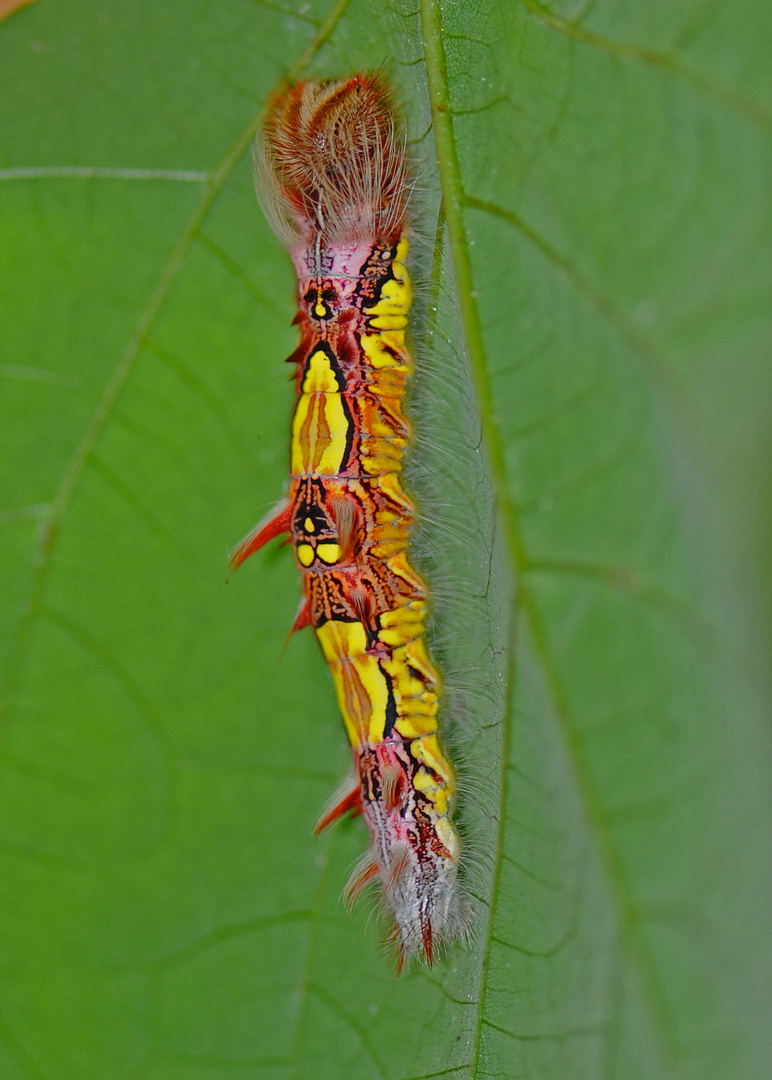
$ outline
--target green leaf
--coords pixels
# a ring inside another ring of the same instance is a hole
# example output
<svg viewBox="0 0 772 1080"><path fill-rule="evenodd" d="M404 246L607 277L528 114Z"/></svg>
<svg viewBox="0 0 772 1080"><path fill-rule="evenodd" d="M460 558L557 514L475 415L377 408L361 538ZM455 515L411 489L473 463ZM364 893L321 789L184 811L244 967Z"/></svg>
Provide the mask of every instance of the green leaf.
<svg viewBox="0 0 772 1080"><path fill-rule="evenodd" d="M751 1080L772 1074L767 1005L772 975L770 689L770 244L770 23L763 3L483 3L237 3L37 3L0 23L0 228L2 467L0 478L0 1075L9 1080L166 1080L489 1077L553 1080ZM285 550L262 553L228 582L225 552L282 493L292 392L281 360L293 349L291 269L254 203L249 146L267 96L284 74L323 76L382 66L394 77L406 114L417 175L415 451L409 473L422 515L415 557L433 585L432 645L446 675L445 726L462 774L461 820L478 914L471 940L435 965L395 977L365 905L350 919L338 900L348 867L366 846L362 822L345 823L315 843L312 823L348 763L329 676L309 634L282 646L298 600L297 575Z"/></svg>

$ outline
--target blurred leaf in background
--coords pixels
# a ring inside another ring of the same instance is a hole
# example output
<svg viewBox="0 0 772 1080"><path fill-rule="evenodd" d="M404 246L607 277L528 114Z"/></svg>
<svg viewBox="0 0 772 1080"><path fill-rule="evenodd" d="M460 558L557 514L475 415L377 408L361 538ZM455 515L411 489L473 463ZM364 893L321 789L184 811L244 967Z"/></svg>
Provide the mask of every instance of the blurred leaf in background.
<svg viewBox="0 0 772 1080"><path fill-rule="evenodd" d="M0 1075L5 1080L381 1080L442 1076L597 1080L759 1080L772 1074L768 1003L772 989L772 808L769 705L772 378L770 362L772 30L764 2L584 3L315 0L311 2L37 2L0 22L0 446ZM422 517L414 555L434 586L433 647L447 675L446 723L464 778L460 817L479 916L469 944L396 980L365 907L350 920L337 900L349 866L366 844L361 822L346 823L315 844L311 825L348 761L329 678L310 634L281 649L297 604L298 579L287 550L265 551L228 582L225 552L279 496L285 477L291 390L282 360L293 348L291 267L255 207L249 148L267 95L286 73L335 76L382 66L396 82L417 164L416 446L409 472Z"/></svg>

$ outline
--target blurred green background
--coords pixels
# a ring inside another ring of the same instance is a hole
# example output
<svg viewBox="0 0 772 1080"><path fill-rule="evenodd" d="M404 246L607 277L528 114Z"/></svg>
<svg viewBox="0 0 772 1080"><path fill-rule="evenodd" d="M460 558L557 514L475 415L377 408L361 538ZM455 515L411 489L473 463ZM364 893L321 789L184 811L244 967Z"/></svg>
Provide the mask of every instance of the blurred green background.
<svg viewBox="0 0 772 1080"><path fill-rule="evenodd" d="M0 22L0 710L0 1076L5 1080L411 1080L439 1076L547 1080L761 1080L772 1075L769 1004L772 987L772 808L769 701L772 390L771 333L772 24L763 1L422 2L204 0L40 0ZM408 473L422 516L414 556L433 584L432 644L447 678L445 722L462 774L461 820L477 914L473 937L430 970L416 966L397 980L367 902L350 919L338 900L349 867L367 843L361 822L345 823L316 843L312 823L348 764L329 677L310 634L283 644L298 602L298 578L286 549L264 551L228 581L225 553L282 494L292 391L282 359L293 349L291 267L255 206L249 146L267 95L286 72L328 76L382 67L396 83L416 164L416 448Z"/></svg>

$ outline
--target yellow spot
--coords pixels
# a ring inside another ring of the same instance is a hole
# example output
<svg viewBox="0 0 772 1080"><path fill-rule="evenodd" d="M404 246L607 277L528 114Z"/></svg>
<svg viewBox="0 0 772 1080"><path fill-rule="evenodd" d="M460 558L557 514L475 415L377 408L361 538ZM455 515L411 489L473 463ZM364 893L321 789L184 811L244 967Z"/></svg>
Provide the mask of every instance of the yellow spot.
<svg viewBox="0 0 772 1080"><path fill-rule="evenodd" d="M372 366L377 369L388 368L398 368L406 373L409 369L406 357L392 355L385 347L382 336L377 334L363 334L361 338L361 345L366 357Z"/></svg>
<svg viewBox="0 0 772 1080"><path fill-rule="evenodd" d="M441 777L451 778L453 774L450 766L443 754L436 735L428 735L414 740L411 744L411 751L418 764L425 764Z"/></svg>
<svg viewBox="0 0 772 1080"><path fill-rule="evenodd" d="M314 562L314 549L310 544L302 543L297 546L296 552L298 560L303 567L308 567Z"/></svg>
<svg viewBox="0 0 772 1080"><path fill-rule="evenodd" d="M406 496L396 475L389 475L383 479L380 485L381 490L393 501L402 507L404 516L412 516L413 512L413 506Z"/></svg>
<svg viewBox="0 0 772 1080"><path fill-rule="evenodd" d="M396 722L395 727L404 738L412 740L434 734L437 729L435 710L432 710L430 715L424 717L414 714L411 709L411 716L400 716Z"/></svg>
<svg viewBox="0 0 772 1080"><path fill-rule="evenodd" d="M407 313L412 303L412 290L409 277L405 267L399 263L395 263L392 268L396 279L386 282L382 290L380 299L377 305L371 310L378 314L397 313Z"/></svg>
<svg viewBox="0 0 772 1080"><path fill-rule="evenodd" d="M424 617L425 609L426 606L423 600L416 599L404 604L400 607L384 612L381 616L380 621L380 625L385 628L398 626L408 622L421 623Z"/></svg>
<svg viewBox="0 0 772 1080"><path fill-rule="evenodd" d="M380 618L380 626L379 639L389 646L396 647L407 643L412 640L421 636L424 631L424 603L418 603L400 607L382 614Z"/></svg>
<svg viewBox="0 0 772 1080"><path fill-rule="evenodd" d="M447 814L450 809L450 804L453 793L449 785L437 779L426 768L420 767L414 776L414 785L417 790L423 792L432 804L434 810L440 818ZM440 839L448 846L445 836L450 834L445 833ZM439 820L435 825L439 834Z"/></svg>
<svg viewBox="0 0 772 1080"><path fill-rule="evenodd" d="M360 461L365 472L372 476L380 476L381 474L396 471L400 471L402 466L401 458L383 455L374 456L362 455Z"/></svg>
<svg viewBox="0 0 772 1080"><path fill-rule="evenodd" d="M408 324L408 320L406 315L398 314L385 314L368 318L368 324L371 328L381 330L390 331L405 330Z"/></svg>
<svg viewBox="0 0 772 1080"><path fill-rule="evenodd" d="M395 656L393 660L384 664L393 681L395 695L402 701L417 697L428 690L426 683L419 678L412 674L408 665L409 659L403 656ZM397 650L402 654L406 650Z"/></svg>
<svg viewBox="0 0 772 1080"><path fill-rule="evenodd" d="M304 530L308 533L315 533L315 527L314 523L310 517L306 517L303 524Z"/></svg>
<svg viewBox="0 0 772 1080"><path fill-rule="evenodd" d="M405 261L408 249L407 241L403 240L398 246L396 259L392 266L393 279L388 281L383 285L378 303L368 310L369 325L373 328L384 330L403 330L407 325L407 314L412 303L412 288Z"/></svg>
<svg viewBox="0 0 772 1080"><path fill-rule="evenodd" d="M328 355L323 350L318 350L309 357L307 370L303 382L302 389L303 393L339 393L340 389Z"/></svg>
<svg viewBox="0 0 772 1080"><path fill-rule="evenodd" d="M444 786L439 786L431 792L426 792L433 804L435 811L440 815L444 815L448 813L450 800L447 788Z"/></svg>
<svg viewBox="0 0 772 1080"><path fill-rule="evenodd" d="M430 791L437 788L437 781L425 768L421 767L416 772L413 779L414 785L417 790L424 792Z"/></svg>
<svg viewBox="0 0 772 1080"><path fill-rule="evenodd" d="M324 318L327 314L327 308L321 300L318 300L314 308L314 312L316 316L320 318Z"/></svg>
<svg viewBox="0 0 772 1080"><path fill-rule="evenodd" d="M447 817L441 817L436 823L435 830L439 838L448 850L452 859L458 861L460 854L460 842L458 834L455 828L451 822Z"/></svg>
<svg viewBox="0 0 772 1080"><path fill-rule="evenodd" d="M337 543L331 542L321 543L317 546L317 552L320 558L327 564L332 565L338 562L341 556L341 548Z"/></svg>
<svg viewBox="0 0 772 1080"><path fill-rule="evenodd" d="M395 650L394 657L395 662L404 663L406 672L408 666L416 673L415 677L397 674L397 678L410 678L411 682L405 686L414 686L416 680L429 691L434 692L439 690L440 684L440 678L428 655L425 638L421 637L409 642L401 649ZM409 695L407 687L404 692L405 697Z"/></svg>
<svg viewBox="0 0 772 1080"><path fill-rule="evenodd" d="M405 591L410 594L423 596L425 591L425 587L423 582L410 565L408 561L406 552L402 552L394 558L390 565L392 571L405 582L406 587Z"/></svg>

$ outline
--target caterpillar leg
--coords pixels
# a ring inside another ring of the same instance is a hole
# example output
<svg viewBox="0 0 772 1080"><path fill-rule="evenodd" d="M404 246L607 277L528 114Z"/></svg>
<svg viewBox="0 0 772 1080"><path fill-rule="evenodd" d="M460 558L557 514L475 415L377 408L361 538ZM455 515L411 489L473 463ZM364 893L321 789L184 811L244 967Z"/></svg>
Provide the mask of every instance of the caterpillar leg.
<svg viewBox="0 0 772 1080"><path fill-rule="evenodd" d="M361 789L358 777L351 775L338 789L324 807L315 825L314 832L317 836L326 828L339 819L349 814L356 817L362 813L362 806Z"/></svg>
<svg viewBox="0 0 772 1080"><path fill-rule="evenodd" d="M235 570L251 555L271 540L290 531L292 506L289 500L285 498L280 501L240 542L229 556L228 566L231 571Z"/></svg>

